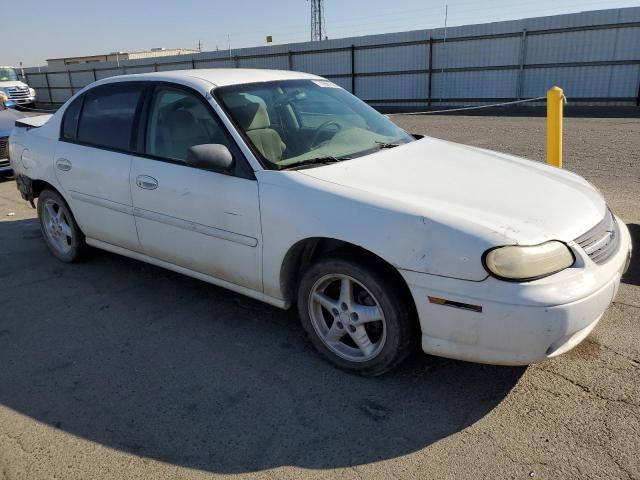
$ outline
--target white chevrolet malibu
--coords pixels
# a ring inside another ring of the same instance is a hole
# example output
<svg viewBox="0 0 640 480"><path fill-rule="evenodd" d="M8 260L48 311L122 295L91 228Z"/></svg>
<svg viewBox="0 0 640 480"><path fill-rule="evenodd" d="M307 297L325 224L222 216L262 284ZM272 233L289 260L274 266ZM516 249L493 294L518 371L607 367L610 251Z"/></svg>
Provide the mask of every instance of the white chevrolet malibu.
<svg viewBox="0 0 640 480"><path fill-rule="evenodd" d="M214 69L121 76L100 81L81 90L53 115L18 120L10 141L10 157L22 197L36 203L43 234L52 253L65 263L78 259L88 245L144 261L218 285L282 308L297 304L302 324L320 353L340 368L368 375L382 374L405 358L419 340L426 353L477 362L516 365L538 362L570 350L590 333L612 300L631 255L629 232L593 186L575 174L525 159L435 139L409 135L384 116L332 82L318 76L287 71Z"/></svg>

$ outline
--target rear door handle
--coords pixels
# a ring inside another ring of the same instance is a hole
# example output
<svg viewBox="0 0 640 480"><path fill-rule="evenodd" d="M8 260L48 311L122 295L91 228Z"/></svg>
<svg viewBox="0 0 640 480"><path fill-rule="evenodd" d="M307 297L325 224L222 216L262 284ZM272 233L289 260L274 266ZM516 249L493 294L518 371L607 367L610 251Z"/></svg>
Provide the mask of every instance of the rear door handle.
<svg viewBox="0 0 640 480"><path fill-rule="evenodd" d="M67 171L71 170L72 166L71 162L65 158L58 158L55 163L57 169L63 171Z"/></svg>
<svg viewBox="0 0 640 480"><path fill-rule="evenodd" d="M136 183L138 187L143 189L150 190L155 190L158 186L158 181L154 178L150 176L144 175L139 175L136 179Z"/></svg>

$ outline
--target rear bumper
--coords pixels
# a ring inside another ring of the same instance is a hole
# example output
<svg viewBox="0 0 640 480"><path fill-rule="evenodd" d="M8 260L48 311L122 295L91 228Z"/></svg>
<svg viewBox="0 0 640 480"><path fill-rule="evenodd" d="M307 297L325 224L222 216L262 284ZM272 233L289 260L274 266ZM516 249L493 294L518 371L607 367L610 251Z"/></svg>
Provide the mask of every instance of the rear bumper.
<svg viewBox="0 0 640 480"><path fill-rule="evenodd" d="M573 245L578 255L582 255L575 267L538 281L523 283L504 282L490 277L479 283L405 271L401 272L409 286L417 307L422 333L422 348L426 353L474 362L509 365L523 365L542 361L561 354L578 345L595 327L617 292L621 276L626 268L631 251L630 236L625 225L620 221L621 241L619 250L605 265L596 265ZM428 297L436 297L481 308L481 311L434 303Z"/></svg>

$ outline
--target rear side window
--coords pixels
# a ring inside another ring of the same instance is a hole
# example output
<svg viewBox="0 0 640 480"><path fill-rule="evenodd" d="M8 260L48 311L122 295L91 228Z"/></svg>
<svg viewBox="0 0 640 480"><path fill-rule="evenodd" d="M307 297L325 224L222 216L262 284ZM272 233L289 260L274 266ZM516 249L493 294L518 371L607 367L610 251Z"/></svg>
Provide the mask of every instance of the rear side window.
<svg viewBox="0 0 640 480"><path fill-rule="evenodd" d="M80 96L71 103L64 113L62 130L61 135L63 139L72 141L76 140L77 129L79 116L82 105L83 96Z"/></svg>
<svg viewBox="0 0 640 480"><path fill-rule="evenodd" d="M130 146L135 114L144 86L140 84L122 83L124 84L113 84L95 88L86 93L78 127L77 140L82 143L120 150L129 150Z"/></svg>

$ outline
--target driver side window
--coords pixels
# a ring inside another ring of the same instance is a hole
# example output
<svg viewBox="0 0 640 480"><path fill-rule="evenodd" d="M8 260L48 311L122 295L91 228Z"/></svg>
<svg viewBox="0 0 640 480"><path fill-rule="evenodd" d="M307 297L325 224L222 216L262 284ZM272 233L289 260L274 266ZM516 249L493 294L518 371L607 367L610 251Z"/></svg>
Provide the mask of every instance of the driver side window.
<svg viewBox="0 0 640 480"><path fill-rule="evenodd" d="M157 87L154 93L149 113L146 134L145 153L157 157L185 162L190 147L203 144L222 144L231 149L231 144L225 131L201 100L192 93L178 89L167 87Z"/></svg>

